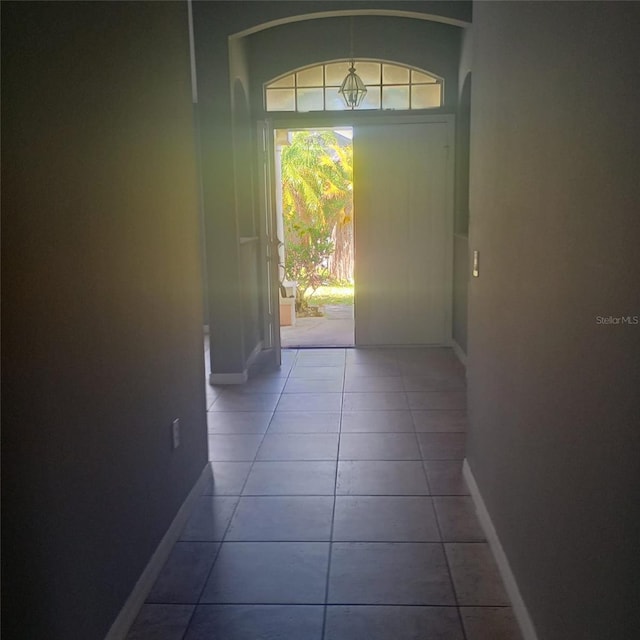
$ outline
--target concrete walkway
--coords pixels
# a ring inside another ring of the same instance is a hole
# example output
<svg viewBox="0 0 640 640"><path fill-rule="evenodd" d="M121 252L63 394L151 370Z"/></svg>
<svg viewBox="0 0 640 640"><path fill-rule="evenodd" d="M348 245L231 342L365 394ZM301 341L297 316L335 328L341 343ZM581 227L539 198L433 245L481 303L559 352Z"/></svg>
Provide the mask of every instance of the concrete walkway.
<svg viewBox="0 0 640 640"><path fill-rule="evenodd" d="M354 330L353 305L327 305L323 310L325 315L321 317L311 317L297 318L295 326L291 327L281 327L281 347L286 348L314 347L318 346L327 347L348 347L354 345Z"/></svg>

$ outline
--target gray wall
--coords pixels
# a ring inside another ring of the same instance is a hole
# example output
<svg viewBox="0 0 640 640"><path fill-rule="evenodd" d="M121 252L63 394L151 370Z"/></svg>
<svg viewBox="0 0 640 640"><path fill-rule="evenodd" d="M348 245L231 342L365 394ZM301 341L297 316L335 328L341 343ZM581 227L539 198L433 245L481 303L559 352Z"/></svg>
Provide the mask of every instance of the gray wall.
<svg viewBox="0 0 640 640"><path fill-rule="evenodd" d="M470 282L468 378L470 423L468 458L541 640L596 640L634 637L637 629L638 445L640 386L640 325L599 325L596 316L640 316L638 269L640 183L638 179L640 132L638 125L640 74L637 26L640 22L638 3L479 3L474 6L474 51L471 132L471 248L480 250L481 277Z"/></svg>
<svg viewBox="0 0 640 640"><path fill-rule="evenodd" d="M460 46L461 28L439 23L413 19L375 16L356 16L351 19L347 17L327 18L289 24L262 31L249 37L252 80L252 102L256 117L263 117L263 85L270 80L295 68L350 56L350 22L353 24L354 56L389 60L423 68L445 79L444 107L450 110L457 104L458 66Z"/></svg>
<svg viewBox="0 0 640 640"><path fill-rule="evenodd" d="M186 3L2 3L2 186L3 508L3 637L54 640L102 640L207 460L198 218ZM169 427L174 416L182 419L182 446L172 452Z"/></svg>

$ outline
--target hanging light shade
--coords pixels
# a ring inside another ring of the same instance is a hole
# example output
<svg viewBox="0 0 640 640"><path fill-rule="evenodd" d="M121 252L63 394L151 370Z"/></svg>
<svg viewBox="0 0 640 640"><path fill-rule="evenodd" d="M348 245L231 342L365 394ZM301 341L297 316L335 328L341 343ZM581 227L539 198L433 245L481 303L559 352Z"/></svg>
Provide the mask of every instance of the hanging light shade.
<svg viewBox="0 0 640 640"><path fill-rule="evenodd" d="M352 61L350 68L347 75L340 86L339 93L346 104L347 108L354 109L360 105L367 92L366 86L362 80L357 74L355 68L355 63Z"/></svg>

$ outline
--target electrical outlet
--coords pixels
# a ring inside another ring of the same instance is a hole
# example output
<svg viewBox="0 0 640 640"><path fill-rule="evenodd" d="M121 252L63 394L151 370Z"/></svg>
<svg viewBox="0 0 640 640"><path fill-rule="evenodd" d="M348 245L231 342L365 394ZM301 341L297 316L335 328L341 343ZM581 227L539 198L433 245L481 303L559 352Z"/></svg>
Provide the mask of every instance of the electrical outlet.
<svg viewBox="0 0 640 640"><path fill-rule="evenodd" d="M172 423L172 435L173 449L177 449L180 444L180 418L175 418Z"/></svg>

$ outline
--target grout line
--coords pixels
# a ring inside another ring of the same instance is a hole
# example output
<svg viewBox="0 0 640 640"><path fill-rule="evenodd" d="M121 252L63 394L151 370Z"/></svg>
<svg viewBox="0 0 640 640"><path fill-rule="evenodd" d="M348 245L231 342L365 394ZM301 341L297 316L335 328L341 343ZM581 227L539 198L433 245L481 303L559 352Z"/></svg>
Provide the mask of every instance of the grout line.
<svg viewBox="0 0 640 640"><path fill-rule="evenodd" d="M275 431L270 433L270 435L321 435L338 434L342 433L346 435L372 435L391 434L395 435L400 434L420 434L443 433L466 434L466 431L403 431L399 430L393 431L339 431ZM210 436L255 435L266 435L267 431L262 432L258 431L228 431L223 432L219 431L206 433ZM331 412L315 412L318 413L329 413ZM280 416L284 413L280 411ZM338 413L336 411L331 413Z"/></svg>
<svg viewBox="0 0 640 640"><path fill-rule="evenodd" d="M433 497L433 495L429 481L425 463L425 460L421 460L421 465L423 473L427 487L428 495L432 497ZM435 505L434 507L434 512L435 510ZM418 445L419 447L419 442ZM432 502L433 504L433 499Z"/></svg>
<svg viewBox="0 0 640 640"><path fill-rule="evenodd" d="M179 640L184 640L194 619L198 606L199 601L207 584L216 562L222 546L222 542L219 542L211 566L208 571L195 603L188 604L195 604ZM213 467L213 463L210 459L211 451L210 453L209 438L210 435L207 427L207 455L208 463L211 467L212 481L215 482ZM205 380L205 394L209 384L211 366L209 361L209 371L206 371ZM217 393L210 405L207 400L207 415L221 394ZM205 356L209 356L210 346L210 339L208 339L205 352ZM213 493L211 497L215 497ZM239 496L236 505L239 500Z"/></svg>
<svg viewBox="0 0 640 640"><path fill-rule="evenodd" d="M276 607L285 606L292 607L325 606L321 603L315 602L243 602L239 601L225 602L209 602L205 603L193 602L182 602L168 601L164 602L145 603L145 604L162 605L180 605L201 607L226 606L272 606ZM330 606L371 607L371 606L386 607L425 608L461 608L457 605L447 604L426 604L404 603L364 603L360 602L354 603L347 602L341 603L332 603ZM485 605L476 604L472 605L463 605L462 608L468 607L485 609L512 609L511 605Z"/></svg>
<svg viewBox="0 0 640 640"><path fill-rule="evenodd" d="M335 494L329 493L306 493L302 494L296 493L258 494L240 494L228 494L208 495L205 497L240 497L279 498L286 497L290 498L295 497L299 498L314 497L321 497L328 498ZM431 497L468 497L470 496L447 495L443 496L439 494L434 496L430 494L405 494L401 493L391 494L378 494L374 493L360 494L342 494L336 493L335 495L341 497L403 497L408 498Z"/></svg>
<svg viewBox="0 0 640 640"><path fill-rule="evenodd" d="M225 538L230 527L240 502L241 497L257 458L258 453L273 419L275 412L275 406L271 413L271 417L264 433L260 434L250 434L253 435L261 435L260 443L251 461L216 461L219 462L251 462L251 464L242 486L232 513L221 539L212 564L203 583L203 586L200 592L197 603L182 636L184 639L190 627L204 592L212 574L225 540ZM213 466L213 460L209 460L212 470L214 485L215 483L215 476ZM278 403L282 395L282 391L278 393ZM290 370L285 379L285 385L289 378Z"/></svg>
<svg viewBox="0 0 640 640"><path fill-rule="evenodd" d="M324 640L326 632L326 626L327 620L329 591L331 568L333 544L335 519L335 513L337 497L337 490L338 472L340 456L340 448L342 432L342 423L344 408L344 394L346 361L343 366L342 381L342 389L338 437L338 446L336 454L333 499L333 506L330 533L328 561L325 592L322 629L321 638Z"/></svg>
<svg viewBox="0 0 640 640"><path fill-rule="evenodd" d="M462 462L462 458L401 458L397 459L393 458L339 458L337 462L404 462L408 463L413 462ZM272 458L259 460L255 458L231 459L212 459L208 462L237 462L241 463L264 462L332 462L335 458L323 457L325 458ZM281 434L284 435L305 435L303 434ZM341 435L334 432L328 435ZM264 435L262 434L244 434L247 435Z"/></svg>
<svg viewBox="0 0 640 640"><path fill-rule="evenodd" d="M339 539L317 538L293 539L262 539L245 538L241 539L225 540L225 544L229 545L238 544L322 544L328 543L382 545L439 545L444 543L444 541L431 539L431 540L418 539L414 540L403 540ZM217 544L223 544L219 541L201 540L187 540L180 543ZM445 541L449 544L483 544L482 542L474 541ZM428 496L419 496L423 498L428 498Z"/></svg>
<svg viewBox="0 0 640 640"><path fill-rule="evenodd" d="M244 539L224 540L224 543L228 545L242 543L276 543L280 544L287 543L328 543L333 542L353 544L392 544L396 545L417 544L442 545L447 544L482 545L486 545L487 541L473 540L400 540L334 539L333 540L325 538L320 539L312 538L306 539ZM200 544L211 544L222 545L223 540L199 539L190 539L186 540L180 540L175 544L189 544L193 543ZM412 496L410 497L429 498L429 496ZM373 497L371 496L357 496L360 497Z"/></svg>
<svg viewBox="0 0 640 640"><path fill-rule="evenodd" d="M338 462L462 462L462 458L408 458L352 458L339 458ZM257 462L329 462L335 459L326 457L324 458L275 458L255 460ZM231 460L225 459L215 459L208 462L253 462L253 459L235 459ZM303 434L282 434L285 435L305 435ZM335 431L333 433L327 435L335 435Z"/></svg>
<svg viewBox="0 0 640 640"><path fill-rule="evenodd" d="M214 555L214 558L199 593L195 603L190 603L195 605L188 622L181 637L184 640L194 618L201 599L219 555L222 548L222 542L217 542L218 547ZM237 507L239 500L238 500L234 509L234 514Z"/></svg>
<svg viewBox="0 0 640 640"><path fill-rule="evenodd" d="M463 636L463 640L468 640L464 626L460 609L460 605L457 592L450 565L440 524L438 514L433 498L431 498L432 505L439 534L440 535L442 552L444 556L445 562L451 585L456 605L456 609L460 626ZM425 477L426 475L426 468L425 471ZM424 469L424 463L422 468Z"/></svg>
<svg viewBox="0 0 640 640"><path fill-rule="evenodd" d="M233 601L231 602L210 602L197 604L200 606L316 606L320 607L324 606L321 602L297 602L293 603L285 602L253 602ZM333 603L328 606L372 607L370 606L387 607L412 607L457 608L457 605L446 604L398 603L385 603L373 602L369 603L357 602L341 602L339 603ZM487 605L472 605L476 608L494 608ZM184 604L189 605L195 603L157 603L160 604ZM495 608L510 608L506 605L500 605Z"/></svg>

